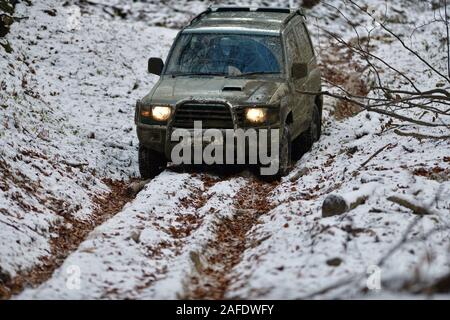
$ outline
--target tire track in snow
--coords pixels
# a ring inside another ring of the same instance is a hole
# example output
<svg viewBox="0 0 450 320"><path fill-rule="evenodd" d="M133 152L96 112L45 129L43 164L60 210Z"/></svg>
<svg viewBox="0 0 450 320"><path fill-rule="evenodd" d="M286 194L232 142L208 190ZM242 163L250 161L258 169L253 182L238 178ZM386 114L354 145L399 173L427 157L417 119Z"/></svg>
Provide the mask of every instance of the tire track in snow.
<svg viewBox="0 0 450 320"><path fill-rule="evenodd" d="M205 238L209 238L210 215L223 201L222 196L229 193L228 181L222 182L216 177L204 174L182 174L166 171L154 179L137 196L135 200L125 206L123 210L90 233L88 237L64 262L48 281L37 288L26 290L18 299L120 299L159 298L167 293L173 298L182 286L182 278L177 276L177 267L183 266L188 270L189 260L183 256L183 252L188 252ZM71 279L71 274L67 272L72 265L80 269L80 290L72 290L66 285ZM170 284L161 290L154 290L154 285L168 280ZM183 261L187 262L184 266Z"/></svg>
<svg viewBox="0 0 450 320"><path fill-rule="evenodd" d="M51 232L57 235L50 240L50 245L51 251L49 256L42 257L39 264L33 268L19 273L14 277L6 280L4 285L0 284L0 299L8 299L15 295L19 294L28 286L36 287L44 283L51 278L54 272L63 264L65 260L72 252L76 251L78 247L86 238L90 232L119 212L129 202L134 198L127 191L127 183L122 181L116 181L106 178L103 182L110 188L110 192L101 195L97 195L93 197L92 201L97 207L88 219L78 219L62 209L61 208L62 221L51 227Z"/></svg>
<svg viewBox="0 0 450 320"><path fill-rule="evenodd" d="M215 224L215 237L208 241L199 253L191 252L191 258L194 265L194 269L187 281L185 291L182 298L189 299L224 299L233 277L230 273L233 269L240 261L243 253L249 245L249 232L257 223L260 216L265 214L271 210L272 206L267 197L270 193L277 185L277 183L268 184L260 181L252 177L237 193L234 197L232 206L233 214L231 217L224 217Z"/></svg>
<svg viewBox="0 0 450 320"><path fill-rule="evenodd" d="M233 205L235 197L246 183L245 178L226 175L220 175L219 181L203 194L208 199L204 206L197 209L195 214L203 217L201 224L198 228L187 237L182 239L183 245L178 247L175 257L170 257L164 262L168 267L164 276L150 286L139 292L139 299L178 299L183 297L192 271L195 266L193 262L192 257L197 255L197 252L201 252L205 245L215 238L215 226L225 217L231 217L233 214Z"/></svg>

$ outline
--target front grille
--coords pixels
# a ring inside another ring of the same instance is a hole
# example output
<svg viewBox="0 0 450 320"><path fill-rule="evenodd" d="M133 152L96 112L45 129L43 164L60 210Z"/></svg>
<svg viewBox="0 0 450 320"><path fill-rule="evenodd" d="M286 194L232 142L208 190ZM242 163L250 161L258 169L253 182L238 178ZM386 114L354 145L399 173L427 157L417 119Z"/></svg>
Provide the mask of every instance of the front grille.
<svg viewBox="0 0 450 320"><path fill-rule="evenodd" d="M230 109L227 105L219 104L202 104L186 103L177 107L175 113L173 120L173 127L178 128L194 128L194 121L202 121L202 129L210 129L214 128L219 129L233 129L234 125L232 115Z"/></svg>
<svg viewBox="0 0 450 320"><path fill-rule="evenodd" d="M235 109L236 115L237 123L239 127L244 127L246 123L245 122L245 109L243 108L237 108Z"/></svg>

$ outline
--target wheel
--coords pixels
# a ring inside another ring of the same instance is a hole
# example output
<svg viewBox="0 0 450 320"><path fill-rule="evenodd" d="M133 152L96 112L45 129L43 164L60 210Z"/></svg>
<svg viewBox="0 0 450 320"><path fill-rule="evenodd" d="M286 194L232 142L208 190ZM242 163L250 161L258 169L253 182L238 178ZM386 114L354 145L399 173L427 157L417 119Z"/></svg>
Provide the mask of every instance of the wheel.
<svg viewBox="0 0 450 320"><path fill-rule="evenodd" d="M154 177L163 171L167 165L167 161L164 155L160 153L150 149L148 149L143 146L139 146L139 169L142 179L149 179Z"/></svg>
<svg viewBox="0 0 450 320"><path fill-rule="evenodd" d="M319 141L321 134L321 116L319 110L317 106L314 106L313 111L313 115L312 124L314 124L312 135L313 139L314 139L313 143ZM312 143L311 146L312 148Z"/></svg>
<svg viewBox="0 0 450 320"><path fill-rule="evenodd" d="M316 104L315 104L317 108L318 112L318 118L319 138L321 137L322 133L322 126L323 108L323 97L316 97L319 99L316 99Z"/></svg>
<svg viewBox="0 0 450 320"><path fill-rule="evenodd" d="M288 125L286 124L285 124L282 136L281 137L279 155L279 168L278 177L280 178L288 174L291 164L291 155L292 149L290 129Z"/></svg>
<svg viewBox="0 0 450 320"><path fill-rule="evenodd" d="M288 125L286 124L280 137L279 156L278 161L279 159L279 164L278 171L272 175L263 176L264 180L269 182L280 179L288 174L291 164L291 150L292 152L291 143L291 138L290 129Z"/></svg>
<svg viewBox="0 0 450 320"><path fill-rule="evenodd" d="M292 154L293 160L299 160L305 153L309 152L315 142L319 140L321 132L321 121L318 110L317 106L314 106L313 111L312 120L308 129L303 133L299 137L293 141L292 146Z"/></svg>
<svg viewBox="0 0 450 320"><path fill-rule="evenodd" d="M318 141L322 135L322 112L318 112L317 122L318 132L318 136L316 141Z"/></svg>

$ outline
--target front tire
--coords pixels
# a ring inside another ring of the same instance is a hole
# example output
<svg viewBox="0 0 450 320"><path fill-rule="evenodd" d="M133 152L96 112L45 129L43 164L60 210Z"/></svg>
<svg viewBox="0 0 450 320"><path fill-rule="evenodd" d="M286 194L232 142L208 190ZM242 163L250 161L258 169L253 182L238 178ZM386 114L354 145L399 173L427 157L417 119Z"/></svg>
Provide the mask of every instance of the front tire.
<svg viewBox="0 0 450 320"><path fill-rule="evenodd" d="M272 181L280 179L288 174L291 166L292 150L291 137L290 128L286 123L280 138L278 165L278 170L276 174L263 176L264 180L268 182L272 182Z"/></svg>
<svg viewBox="0 0 450 320"><path fill-rule="evenodd" d="M288 174L291 164L292 153L291 134L289 126L285 124L280 144L279 167L279 171L277 177L280 178Z"/></svg>
<svg viewBox="0 0 450 320"><path fill-rule="evenodd" d="M165 169L167 165L167 161L164 155L156 151L147 148L143 146L139 146L139 169L142 179L150 179L161 173Z"/></svg>

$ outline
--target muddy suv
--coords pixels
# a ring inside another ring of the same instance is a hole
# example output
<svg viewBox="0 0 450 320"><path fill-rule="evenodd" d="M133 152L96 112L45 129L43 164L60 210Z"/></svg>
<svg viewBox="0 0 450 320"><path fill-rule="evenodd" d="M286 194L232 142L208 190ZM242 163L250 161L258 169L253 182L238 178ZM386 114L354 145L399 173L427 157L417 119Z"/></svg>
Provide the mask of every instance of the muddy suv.
<svg viewBox="0 0 450 320"><path fill-rule="evenodd" d="M139 165L142 178L150 178L159 173L171 159L174 143L171 138L175 129L193 130L197 121L201 121L202 129L235 130L249 128L279 130L279 169L275 175L282 176L286 174L292 159L299 159L320 138L322 111L321 76L302 10L267 8L227 8L210 8L192 20L190 24L179 32L170 51L166 64L159 58L150 58L147 71L161 77L150 93L137 103L135 117L139 142Z"/></svg>

